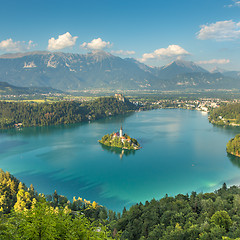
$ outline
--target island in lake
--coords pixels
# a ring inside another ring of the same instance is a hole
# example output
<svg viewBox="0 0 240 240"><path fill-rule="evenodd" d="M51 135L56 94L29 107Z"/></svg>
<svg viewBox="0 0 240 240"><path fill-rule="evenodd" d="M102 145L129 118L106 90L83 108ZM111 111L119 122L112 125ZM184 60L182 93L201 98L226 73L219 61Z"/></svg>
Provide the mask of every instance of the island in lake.
<svg viewBox="0 0 240 240"><path fill-rule="evenodd" d="M227 143L226 150L228 153L238 157L240 157L240 134L238 134Z"/></svg>
<svg viewBox="0 0 240 240"><path fill-rule="evenodd" d="M132 138L125 133L123 135L123 130L121 125L120 131L115 132L115 133L104 135L101 140L99 140L100 143L107 146L111 147L115 147L123 149L133 150L137 150L141 148L140 145L136 139Z"/></svg>

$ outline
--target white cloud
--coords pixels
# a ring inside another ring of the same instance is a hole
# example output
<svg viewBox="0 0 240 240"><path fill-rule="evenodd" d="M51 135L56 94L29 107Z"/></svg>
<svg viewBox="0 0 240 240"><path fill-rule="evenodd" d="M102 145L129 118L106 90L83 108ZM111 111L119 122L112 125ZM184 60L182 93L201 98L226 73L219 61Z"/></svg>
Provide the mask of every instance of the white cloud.
<svg viewBox="0 0 240 240"><path fill-rule="evenodd" d="M121 55L126 55L124 56L129 55L133 55L137 52L133 51L125 50L127 51L123 50L119 50L115 51L111 51L111 53Z"/></svg>
<svg viewBox="0 0 240 240"><path fill-rule="evenodd" d="M240 1L236 0L232 0L233 3L225 6L226 7L231 7L229 8L234 7L240 7Z"/></svg>
<svg viewBox="0 0 240 240"><path fill-rule="evenodd" d="M0 49L1 51L12 52L16 52L29 50L37 45L30 40L27 44L25 41L15 41L15 42L10 38L5 40L4 40L0 42Z"/></svg>
<svg viewBox="0 0 240 240"><path fill-rule="evenodd" d="M29 50L34 47L38 45L36 44L34 44L32 40L30 40L27 45L26 47L28 51Z"/></svg>
<svg viewBox="0 0 240 240"><path fill-rule="evenodd" d="M108 48L113 45L109 42L106 42L101 39L102 38L96 38L98 39L94 39L89 43L84 42L81 46L82 47L86 49L95 50L102 50L106 48Z"/></svg>
<svg viewBox="0 0 240 240"><path fill-rule="evenodd" d="M144 62L144 61L152 59L152 60L157 59L164 59L177 58L182 57L188 55L190 55L191 54L184 49L178 45L170 45L166 48L163 48L157 49L152 53L146 53L142 55L142 59L139 59Z"/></svg>
<svg viewBox="0 0 240 240"><path fill-rule="evenodd" d="M74 46L78 37L77 36L73 37L72 36L69 32L64 33L66 34L59 35L57 39L52 38L48 40L48 50L52 51L56 50L60 50L65 48Z"/></svg>
<svg viewBox="0 0 240 240"><path fill-rule="evenodd" d="M227 20L229 21L221 21L207 25L202 25L200 30L197 34L197 38L201 40L212 39L214 39L218 41L225 41L234 40L240 38L240 22L235 22L231 20Z"/></svg>
<svg viewBox="0 0 240 240"><path fill-rule="evenodd" d="M228 59L210 59L212 60L198 61L197 64L205 65L203 64L226 64L230 63L230 60Z"/></svg>

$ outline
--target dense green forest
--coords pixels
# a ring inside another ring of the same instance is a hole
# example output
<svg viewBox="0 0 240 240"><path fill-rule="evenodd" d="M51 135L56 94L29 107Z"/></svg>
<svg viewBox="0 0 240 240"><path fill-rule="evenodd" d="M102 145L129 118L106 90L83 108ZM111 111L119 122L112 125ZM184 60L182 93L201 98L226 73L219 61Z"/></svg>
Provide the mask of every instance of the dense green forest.
<svg viewBox="0 0 240 240"><path fill-rule="evenodd" d="M35 126L51 125L62 124L67 124L90 120L94 120L110 116L126 113L126 112L135 110L136 106L127 100L121 101L114 97L101 97L96 100L82 103L74 101L63 101L50 104L48 103L37 103L15 102L10 102L0 101L0 128L12 128L16 124L20 123L22 127Z"/></svg>
<svg viewBox="0 0 240 240"><path fill-rule="evenodd" d="M240 157L240 134L238 134L228 142L227 145L226 149L228 153L233 155L238 156Z"/></svg>
<svg viewBox="0 0 240 240"><path fill-rule="evenodd" d="M51 195L45 196L42 194L37 194L32 185L28 188L13 176L7 172L0 171L0 239L6 240L25 239L57 240L68 239L112 239L109 235L113 235L107 229L105 222L107 217L112 220L117 219L116 213L112 211L107 212L106 208L100 206L95 202L91 203L86 200L82 200L81 198L75 199L70 203L66 197L58 195L56 191ZM118 238L116 232L114 238Z"/></svg>
<svg viewBox="0 0 240 240"><path fill-rule="evenodd" d="M223 106L220 107L211 111L209 117L209 121L214 124L221 125L233 125L240 124L240 103L233 103L235 104L230 104Z"/></svg>
<svg viewBox="0 0 240 240"><path fill-rule="evenodd" d="M167 196L159 200L153 200L144 204L137 204L131 207L129 211L124 210L121 219L117 220L115 225L116 229L122 231L122 239L134 240L135 239L144 239L155 240L164 239L168 240L201 239L211 240L212 239L239 239L240 235L240 189L235 186L228 188L223 184L222 188L212 193L200 193L192 192L190 196L187 193L186 195L180 194L174 197L169 197Z"/></svg>
<svg viewBox="0 0 240 240"><path fill-rule="evenodd" d="M0 175L0 239L72 239L102 239L141 240L145 239L152 240L170 240L201 239L211 240L216 239L239 239L240 235L240 188L236 186L228 188L225 184L218 190L212 193L199 193L193 192L189 195L180 194L174 197L166 196L158 201L154 199L149 202L135 204L128 211L124 208L122 214L109 210L99 205L95 202L91 203L80 198L75 199L71 202L64 196L58 195L56 191L51 195L47 196L37 193L32 185L28 188L18 180L10 174L1 170Z"/></svg>

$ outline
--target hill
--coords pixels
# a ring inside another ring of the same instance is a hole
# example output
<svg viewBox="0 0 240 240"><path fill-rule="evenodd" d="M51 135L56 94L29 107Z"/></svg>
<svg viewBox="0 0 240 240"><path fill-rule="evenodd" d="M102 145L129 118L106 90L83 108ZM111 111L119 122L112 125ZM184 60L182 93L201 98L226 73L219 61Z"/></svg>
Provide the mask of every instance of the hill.
<svg viewBox="0 0 240 240"><path fill-rule="evenodd" d="M125 208L120 219L116 222L115 227L118 231L122 231L122 235L121 239L136 240L147 239L151 240L202 239L210 240L217 239L223 239L228 240L239 239L239 227L240 220L238 211L240 206L239 204L240 196L239 198L240 189L234 185L228 189L224 183L222 187L213 193L200 193L192 192L190 196L188 195L179 194L174 197L165 196L165 197L159 200L152 199L150 202L146 201L145 204L140 203L132 206L127 212Z"/></svg>
<svg viewBox="0 0 240 240"><path fill-rule="evenodd" d="M223 75L229 77L237 79L240 79L240 72L238 71L227 71L223 73Z"/></svg>
<svg viewBox="0 0 240 240"><path fill-rule="evenodd" d="M116 90L116 89L141 90L146 89L163 90L167 90L189 88L200 89L204 88L207 89L211 88L215 89L224 88L240 88L240 83L239 78L236 78L236 74L224 75L221 73L211 73L192 62L179 60L173 62L163 67L151 67L137 61L136 59L128 58L123 59L103 51L94 51L87 54L78 54L55 52L33 52L10 54L5 54L0 56L0 80L19 87L49 87L66 91L67 90L100 89L102 88Z"/></svg>
<svg viewBox="0 0 240 240"><path fill-rule="evenodd" d="M0 95L12 95L29 94L39 94L56 93L62 93L62 91L54 89L50 87L18 87L10 84L6 82L0 82Z"/></svg>
<svg viewBox="0 0 240 240"><path fill-rule="evenodd" d="M211 111L209 117L208 117L210 122L217 125L225 125L236 126L240 126L240 103L236 103L232 104L228 104L215 109Z"/></svg>
<svg viewBox="0 0 240 240"><path fill-rule="evenodd" d="M10 239L12 240L23 239L94 239L98 240L105 239L112 239L106 227L101 224L105 219L107 211L104 207L100 206L95 202L91 203L88 201L79 197L78 199L74 198L72 203L65 197L61 195L58 195L56 191L51 195L38 194L32 184L29 189L22 183L8 172L5 173L1 168L0 171L0 209L1 213L0 228L0 239ZM115 216L117 214L112 211ZM101 221L94 221L97 219Z"/></svg>
<svg viewBox="0 0 240 240"><path fill-rule="evenodd" d="M221 188L212 193L199 193L193 192L189 195L179 194L174 197L166 196L159 200L146 201L145 204L139 203L134 205L128 210L124 208L122 214L109 210L97 204L95 201L91 202L81 198L74 198L71 203L64 195L58 195L56 191L51 195L38 194L32 185L28 188L8 172L3 172L0 168L0 207L1 211L0 230L0 239L97 239L105 239L140 240L144 239L155 240L198 239L205 240L223 239L228 240L239 239L240 231L240 218L239 214L240 206L240 188L236 186L227 187L225 182Z"/></svg>
<svg viewBox="0 0 240 240"><path fill-rule="evenodd" d="M40 103L16 102L8 102L0 101L0 129L4 129L8 128L19 127L39 126L48 125L67 124L80 122L90 120L94 120L106 117L125 113L131 111L138 109L133 103L129 102L126 98L108 97L103 97L92 101L82 103L74 101L62 101L49 104L50 103Z"/></svg>
<svg viewBox="0 0 240 240"><path fill-rule="evenodd" d="M238 157L240 157L240 134L238 134L228 142L226 147L226 151L230 154L234 155Z"/></svg>

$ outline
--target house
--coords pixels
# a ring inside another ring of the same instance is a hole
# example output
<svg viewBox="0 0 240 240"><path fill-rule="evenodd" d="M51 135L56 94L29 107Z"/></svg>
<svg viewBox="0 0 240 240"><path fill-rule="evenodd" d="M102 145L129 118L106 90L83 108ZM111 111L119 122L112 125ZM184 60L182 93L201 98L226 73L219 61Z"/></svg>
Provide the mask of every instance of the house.
<svg viewBox="0 0 240 240"><path fill-rule="evenodd" d="M122 138L123 136L123 130L121 125L120 131L118 131L115 133L114 133L113 137L116 138L114 137L118 137Z"/></svg>
<svg viewBox="0 0 240 240"><path fill-rule="evenodd" d="M115 132L117 133L114 133L113 137L119 137L120 136L119 132Z"/></svg>
<svg viewBox="0 0 240 240"><path fill-rule="evenodd" d="M14 124L15 128L19 128L23 126L23 124L21 123L16 123L18 124Z"/></svg>

